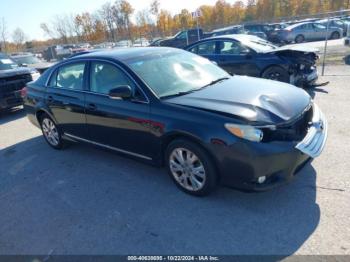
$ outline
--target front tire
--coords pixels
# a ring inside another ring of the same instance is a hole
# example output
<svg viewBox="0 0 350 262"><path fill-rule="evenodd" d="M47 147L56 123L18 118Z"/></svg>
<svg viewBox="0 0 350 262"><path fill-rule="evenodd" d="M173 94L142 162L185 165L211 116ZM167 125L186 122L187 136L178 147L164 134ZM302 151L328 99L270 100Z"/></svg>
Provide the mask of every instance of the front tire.
<svg viewBox="0 0 350 262"><path fill-rule="evenodd" d="M43 135L46 141L52 148L57 149L61 149L63 148L65 144L63 138L62 140L61 132L60 130L52 119L46 114L45 114L41 117L40 122L40 124Z"/></svg>
<svg viewBox="0 0 350 262"><path fill-rule="evenodd" d="M166 150L165 157L167 169L169 174L176 185L183 191L189 194L197 196L204 196L210 194L216 187L218 181L215 167L212 160L209 156L208 153L195 143L185 140L175 140L169 144Z"/></svg>
<svg viewBox="0 0 350 262"><path fill-rule="evenodd" d="M302 35L298 35L297 37L296 35L295 42L296 43L301 43L305 41L305 37Z"/></svg>
<svg viewBox="0 0 350 262"><path fill-rule="evenodd" d="M276 66L270 66L272 67L268 67L262 74L262 78L278 81L288 83L290 82L290 78L288 72L284 69L280 67Z"/></svg>

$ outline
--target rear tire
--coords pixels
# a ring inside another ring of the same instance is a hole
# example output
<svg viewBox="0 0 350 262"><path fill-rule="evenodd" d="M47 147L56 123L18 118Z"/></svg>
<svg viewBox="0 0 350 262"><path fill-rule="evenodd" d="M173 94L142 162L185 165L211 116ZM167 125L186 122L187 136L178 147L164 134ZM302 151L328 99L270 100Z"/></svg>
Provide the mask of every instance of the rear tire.
<svg viewBox="0 0 350 262"><path fill-rule="evenodd" d="M339 39L340 37L340 33L336 31L331 34L331 39Z"/></svg>
<svg viewBox="0 0 350 262"><path fill-rule="evenodd" d="M297 35L295 39L295 43L301 43L305 41L305 37L302 35Z"/></svg>
<svg viewBox="0 0 350 262"><path fill-rule="evenodd" d="M278 81L288 83L290 82L290 78L288 72L284 69L280 67L276 66L271 66L264 70L264 71L262 74L262 78Z"/></svg>
<svg viewBox="0 0 350 262"><path fill-rule="evenodd" d="M55 123L47 114L43 114L40 118L40 124L43 135L47 143L53 148L58 150L63 149L65 145L65 141L63 140L61 131L57 125Z"/></svg>
<svg viewBox="0 0 350 262"><path fill-rule="evenodd" d="M205 196L211 193L216 188L218 180L216 169L210 156L198 145L188 140L178 139L180 140L175 140L168 145L165 154L165 161L168 172L170 176L178 188L179 188L186 193L197 196Z"/></svg>

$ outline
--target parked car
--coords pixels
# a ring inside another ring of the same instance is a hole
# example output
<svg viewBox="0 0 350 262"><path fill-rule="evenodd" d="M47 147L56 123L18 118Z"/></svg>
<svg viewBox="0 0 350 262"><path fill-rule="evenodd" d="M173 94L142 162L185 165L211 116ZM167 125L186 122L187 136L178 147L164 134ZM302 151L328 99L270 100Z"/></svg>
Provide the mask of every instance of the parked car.
<svg viewBox="0 0 350 262"><path fill-rule="evenodd" d="M347 23L346 23L340 19L335 18L330 18L328 23L328 19L326 19L318 20L317 23L319 23L327 27L328 24L329 26L330 27L337 27L342 29L343 31L343 36L346 36L348 27Z"/></svg>
<svg viewBox="0 0 350 262"><path fill-rule="evenodd" d="M246 75L250 76L259 77L290 83L299 86L309 86L315 83L318 77L315 63L319 57L316 53L317 50L297 47L278 47L269 42L255 36L245 35L228 35L215 37L205 39L188 46L184 49L202 56L214 62L230 74Z"/></svg>
<svg viewBox="0 0 350 262"><path fill-rule="evenodd" d="M125 48L130 47L132 46L132 42L129 40L120 40L122 41L118 41L115 45L115 48Z"/></svg>
<svg viewBox="0 0 350 262"><path fill-rule="evenodd" d="M270 189L290 181L309 160L320 155L327 137L327 122L321 111L305 91L283 83L262 79L230 75L206 59L179 49L152 47L144 47L101 52L95 52L74 57L58 64L48 70L39 80L28 84L25 97L25 107L29 120L41 129L48 144L55 149L62 149L67 140L89 143L160 166L165 165L171 177L179 188L188 193L196 195L204 195L210 193L219 183L244 189L261 191Z"/></svg>
<svg viewBox="0 0 350 262"><path fill-rule="evenodd" d="M266 39L270 41L271 37L270 33L271 34L274 30L273 27L272 27L267 24L246 24L245 26L244 24L244 29L248 31L252 35L253 35L257 36L266 40Z"/></svg>
<svg viewBox="0 0 350 262"><path fill-rule="evenodd" d="M231 34L245 34L246 32L243 27L244 26L237 25L235 26L231 26L214 30L211 32L211 36L217 36Z"/></svg>
<svg viewBox="0 0 350 262"><path fill-rule="evenodd" d="M35 80L40 76L39 72L34 69L22 67L19 67L17 63L4 53L0 53L0 111L12 108L17 106L22 105L23 101L21 95L21 91L25 86L29 82Z"/></svg>
<svg viewBox="0 0 350 262"><path fill-rule="evenodd" d="M54 63L41 60L31 53L19 53L11 55L11 57L19 66L23 67L27 67L35 69L40 73L42 74L42 73L54 64Z"/></svg>
<svg viewBox="0 0 350 262"><path fill-rule="evenodd" d="M149 41L145 38L138 38L140 39L136 39L133 44L132 46L135 47L143 47L148 46L150 45Z"/></svg>
<svg viewBox="0 0 350 262"><path fill-rule="evenodd" d="M206 36L201 28L194 28L196 29L191 29L178 32L175 36L163 39L163 40L159 42L159 46L163 46L172 47L183 48L189 44L190 44L199 40L206 37Z"/></svg>
<svg viewBox="0 0 350 262"><path fill-rule="evenodd" d="M297 43L301 43L306 41L323 40L327 37L329 39L338 39L343 36L343 30L338 27L329 27L327 34L327 27L322 24L318 23L310 22L300 23L289 26L282 30L278 31L278 36L280 41L283 42L289 43L293 42Z"/></svg>

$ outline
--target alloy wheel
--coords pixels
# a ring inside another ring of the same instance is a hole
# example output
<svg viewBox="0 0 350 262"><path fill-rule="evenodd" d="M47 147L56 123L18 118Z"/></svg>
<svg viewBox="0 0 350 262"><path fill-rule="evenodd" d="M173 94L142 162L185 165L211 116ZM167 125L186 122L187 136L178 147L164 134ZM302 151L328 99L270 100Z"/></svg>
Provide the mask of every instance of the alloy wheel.
<svg viewBox="0 0 350 262"><path fill-rule="evenodd" d="M48 142L53 146L58 146L60 141L60 140L59 134L57 128L51 119L47 118L44 118L42 122L42 127L43 133Z"/></svg>
<svg viewBox="0 0 350 262"><path fill-rule="evenodd" d="M206 181L206 174L204 166L198 157L194 153L187 149L183 148L175 148L170 155L169 160L169 164L171 172L173 176L179 185L186 189L190 191L197 191L201 190L204 186Z"/></svg>

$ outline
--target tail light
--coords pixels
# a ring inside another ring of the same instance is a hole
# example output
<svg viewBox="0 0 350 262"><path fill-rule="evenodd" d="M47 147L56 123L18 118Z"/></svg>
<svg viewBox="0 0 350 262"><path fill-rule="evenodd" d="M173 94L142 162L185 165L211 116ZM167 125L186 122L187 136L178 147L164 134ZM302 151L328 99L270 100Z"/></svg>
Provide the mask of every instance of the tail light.
<svg viewBox="0 0 350 262"><path fill-rule="evenodd" d="M27 96L27 87L23 87L20 92L21 97L24 98Z"/></svg>

